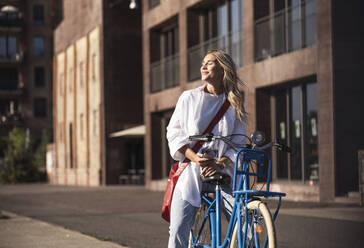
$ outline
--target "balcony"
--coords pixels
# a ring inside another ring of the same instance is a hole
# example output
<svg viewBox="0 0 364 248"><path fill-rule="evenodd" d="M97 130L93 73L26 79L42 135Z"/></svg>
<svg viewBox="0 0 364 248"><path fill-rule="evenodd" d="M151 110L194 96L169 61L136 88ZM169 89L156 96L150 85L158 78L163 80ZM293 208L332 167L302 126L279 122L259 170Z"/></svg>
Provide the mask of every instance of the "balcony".
<svg viewBox="0 0 364 248"><path fill-rule="evenodd" d="M188 56L188 80L190 81L197 80L200 76L200 71L201 63L208 50L215 49L220 49L225 51L230 54L237 67L242 66L242 30L237 30L239 31L231 32L226 35L218 37L213 38L197 45L189 48L187 56Z"/></svg>
<svg viewBox="0 0 364 248"><path fill-rule="evenodd" d="M23 60L23 52L16 52L18 53L6 54L0 53L0 63L21 63Z"/></svg>
<svg viewBox="0 0 364 248"><path fill-rule="evenodd" d="M21 31L21 30L24 25L24 21L22 17L20 16L18 12L7 12L1 11L0 14L0 30L10 31L8 30L17 31Z"/></svg>
<svg viewBox="0 0 364 248"><path fill-rule="evenodd" d="M255 60L258 61L285 53L304 48L314 44L316 39L316 25L315 0L309 0L304 4L291 7L277 12L272 16L268 16L258 20L254 23L255 33Z"/></svg>
<svg viewBox="0 0 364 248"><path fill-rule="evenodd" d="M177 54L164 58L162 60L155 62L150 65L150 88L151 92L156 92L179 85L179 56L180 55Z"/></svg>

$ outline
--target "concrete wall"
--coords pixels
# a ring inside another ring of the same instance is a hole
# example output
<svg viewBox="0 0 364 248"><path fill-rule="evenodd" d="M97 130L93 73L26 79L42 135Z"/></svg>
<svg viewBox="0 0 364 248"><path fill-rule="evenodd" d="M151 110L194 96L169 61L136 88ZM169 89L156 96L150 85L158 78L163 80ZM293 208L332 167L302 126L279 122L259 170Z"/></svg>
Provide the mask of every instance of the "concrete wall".
<svg viewBox="0 0 364 248"><path fill-rule="evenodd" d="M67 48L64 52L60 52L57 56L56 68L57 74L55 85L59 86L55 87L56 103L55 127L59 130L55 131L59 138L56 142L57 172L59 184L82 185L100 185L100 176L101 162L100 157L102 146L100 139L102 121L100 117L101 94L100 59L101 55L100 44L100 29L96 28L86 35L77 40Z"/></svg>

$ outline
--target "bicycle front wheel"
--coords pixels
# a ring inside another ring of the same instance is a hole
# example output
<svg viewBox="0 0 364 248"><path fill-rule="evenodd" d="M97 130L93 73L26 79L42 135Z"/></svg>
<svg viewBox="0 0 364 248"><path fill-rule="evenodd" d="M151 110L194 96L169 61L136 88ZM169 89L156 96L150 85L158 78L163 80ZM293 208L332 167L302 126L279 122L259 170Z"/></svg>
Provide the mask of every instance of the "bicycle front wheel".
<svg viewBox="0 0 364 248"><path fill-rule="evenodd" d="M204 201L201 202L201 207L197 210L194 223L192 228L190 232L189 243L189 244L188 248L191 248L203 245L206 245L211 246L211 227L209 218L208 216L204 223L204 221L206 213L208 209L208 204ZM199 233L199 237L197 241L196 238Z"/></svg>
<svg viewBox="0 0 364 248"><path fill-rule="evenodd" d="M276 237L275 230L270 211L264 203L259 200L254 200L249 202L247 206L247 212L248 214L247 223L245 223L245 212L244 210L241 217L242 219L242 235L241 239L243 239L243 235L245 227L248 224L245 243L245 247L263 247L276 248ZM238 223L236 223L234 229L231 241L230 248L239 248L238 235ZM241 240L241 244L243 244L243 240Z"/></svg>

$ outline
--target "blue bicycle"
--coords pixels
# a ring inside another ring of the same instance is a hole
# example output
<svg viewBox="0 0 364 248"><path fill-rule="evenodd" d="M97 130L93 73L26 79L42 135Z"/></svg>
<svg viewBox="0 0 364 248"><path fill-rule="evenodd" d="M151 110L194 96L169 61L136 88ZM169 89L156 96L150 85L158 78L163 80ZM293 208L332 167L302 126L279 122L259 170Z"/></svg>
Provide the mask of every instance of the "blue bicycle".
<svg viewBox="0 0 364 248"><path fill-rule="evenodd" d="M222 174L217 174L213 176L201 179L206 184L211 184L215 186L214 192L202 192L201 199L201 206L196 214L195 221L190 233L190 237L189 248L208 247L215 248L234 247L267 247L272 248L276 247L276 238L274 222L278 214L281 203L281 199L286 193L270 191L271 173L271 159L269 154L264 150L273 146L285 152L290 152L290 148L277 142L271 142L263 146L264 136L261 132L257 131L252 134L250 138L242 134L249 142L243 145L232 142L232 138L236 135L224 136L217 136L209 134L190 136L189 139L195 141L205 141L209 142L218 140L222 140L236 151L236 158L234 166L234 173L232 186L232 192L234 199L230 218L222 218L223 212L221 188L231 184L231 179L228 175ZM272 216L267 206L261 199L271 197L278 197L278 203L274 215ZM264 180L263 186L258 190L252 189L257 179ZM222 241L222 233L226 233Z"/></svg>

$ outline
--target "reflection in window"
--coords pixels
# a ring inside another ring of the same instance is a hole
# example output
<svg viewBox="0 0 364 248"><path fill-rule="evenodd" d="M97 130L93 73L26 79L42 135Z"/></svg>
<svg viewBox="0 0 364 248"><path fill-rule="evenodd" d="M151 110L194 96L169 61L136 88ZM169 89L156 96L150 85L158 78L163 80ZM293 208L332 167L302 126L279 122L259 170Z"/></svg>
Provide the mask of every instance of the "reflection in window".
<svg viewBox="0 0 364 248"><path fill-rule="evenodd" d="M38 37L34 37L33 44L33 51L35 56L40 56L44 55L45 49L45 44L44 37L40 36L36 36Z"/></svg>

